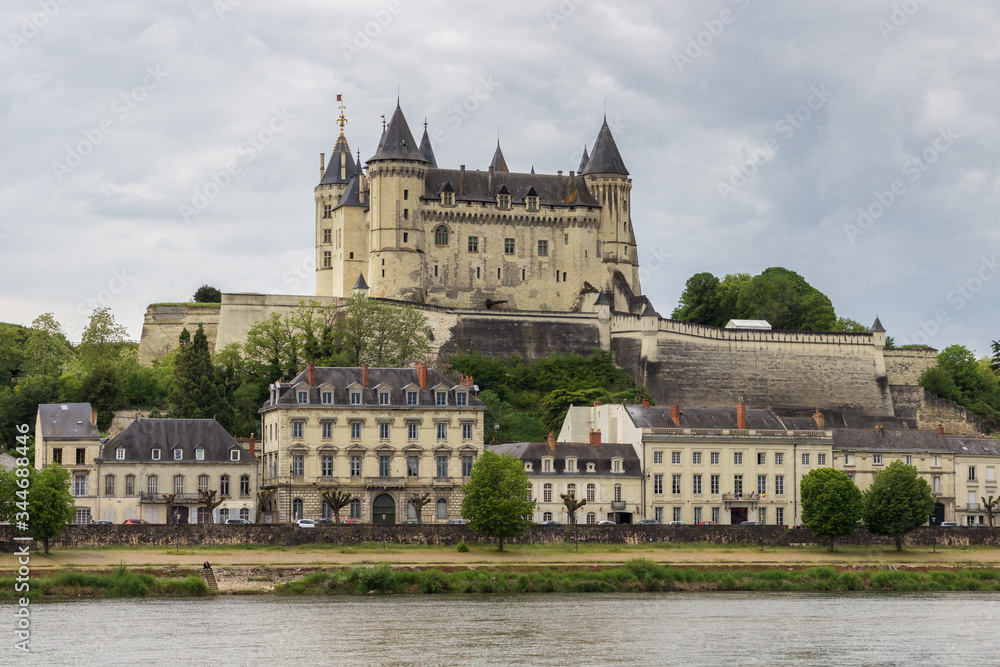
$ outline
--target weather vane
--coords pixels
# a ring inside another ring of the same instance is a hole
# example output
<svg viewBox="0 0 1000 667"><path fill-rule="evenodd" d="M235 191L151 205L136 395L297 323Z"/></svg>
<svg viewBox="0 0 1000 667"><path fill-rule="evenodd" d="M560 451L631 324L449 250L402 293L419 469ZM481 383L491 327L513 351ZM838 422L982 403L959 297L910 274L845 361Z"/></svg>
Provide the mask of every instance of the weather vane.
<svg viewBox="0 0 1000 667"><path fill-rule="evenodd" d="M344 127L348 121L344 114L345 105L343 103L342 98L342 94L337 94L337 100L339 104L340 114L336 121L340 126L341 132L341 136L345 135L344 134Z"/></svg>

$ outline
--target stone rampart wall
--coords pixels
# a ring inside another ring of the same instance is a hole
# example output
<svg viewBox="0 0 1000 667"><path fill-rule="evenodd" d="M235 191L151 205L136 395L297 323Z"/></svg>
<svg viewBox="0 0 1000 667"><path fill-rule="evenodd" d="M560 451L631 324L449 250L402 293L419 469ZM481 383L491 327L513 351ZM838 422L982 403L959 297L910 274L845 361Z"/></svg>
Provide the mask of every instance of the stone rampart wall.
<svg viewBox="0 0 1000 667"><path fill-rule="evenodd" d="M917 385L923 372L927 369L935 366L937 362L937 351L932 349L918 349L890 350L883 351L889 385Z"/></svg>
<svg viewBox="0 0 1000 667"><path fill-rule="evenodd" d="M210 349L215 348L219 327L221 308L212 306L162 305L151 305L146 310L139 348L139 363L150 366L154 360L158 360L177 346L181 331L186 327L192 335L197 328L198 324L202 324Z"/></svg>
<svg viewBox="0 0 1000 667"><path fill-rule="evenodd" d="M951 401L937 397L920 386L905 386L891 385L891 390L898 417L916 420L918 429L935 429L942 425L948 434L977 435L985 430L981 419L964 408Z"/></svg>

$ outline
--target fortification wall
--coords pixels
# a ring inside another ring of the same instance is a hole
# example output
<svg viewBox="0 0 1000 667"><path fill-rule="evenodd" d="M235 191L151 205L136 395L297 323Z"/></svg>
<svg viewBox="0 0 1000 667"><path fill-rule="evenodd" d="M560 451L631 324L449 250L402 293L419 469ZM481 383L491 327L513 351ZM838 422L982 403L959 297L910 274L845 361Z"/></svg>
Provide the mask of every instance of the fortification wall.
<svg viewBox="0 0 1000 667"><path fill-rule="evenodd" d="M893 385L890 387L897 416L902 418L915 419L919 429L935 429L942 425L946 433L976 436L985 430L980 418L954 402L935 396L920 386Z"/></svg>
<svg viewBox="0 0 1000 667"><path fill-rule="evenodd" d="M220 318L221 308L216 305L149 305L145 314L139 349L139 363L150 366L154 360L158 360L177 346L180 333L186 327L192 335L200 323L203 327L210 348L215 348Z"/></svg>
<svg viewBox="0 0 1000 667"><path fill-rule="evenodd" d="M917 385L923 372L927 369L935 366L937 362L937 349L888 349L883 351L889 385Z"/></svg>

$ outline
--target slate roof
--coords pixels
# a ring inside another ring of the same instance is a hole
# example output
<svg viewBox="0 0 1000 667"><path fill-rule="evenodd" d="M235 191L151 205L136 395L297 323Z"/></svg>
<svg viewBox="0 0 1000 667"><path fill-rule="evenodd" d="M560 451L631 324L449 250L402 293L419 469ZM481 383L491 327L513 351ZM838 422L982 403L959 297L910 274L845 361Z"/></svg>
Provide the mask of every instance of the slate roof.
<svg viewBox="0 0 1000 667"><path fill-rule="evenodd" d="M38 407L42 432L41 437L47 439L82 439L89 438L96 439L100 438L98 429L90 422L91 407L90 403L66 403L62 404L40 404Z"/></svg>
<svg viewBox="0 0 1000 667"><path fill-rule="evenodd" d="M884 429L833 429L833 448L837 450L894 451L912 451L945 452L951 451L945 437L940 435L936 431L920 430L894 430Z"/></svg>
<svg viewBox="0 0 1000 667"><path fill-rule="evenodd" d="M186 463L231 462L230 451L235 448L240 450L240 463L252 462L249 452L232 437L215 419L140 419L129 424L121 433L105 442L102 448L102 456L105 463L121 462L116 456L116 449L125 446L125 462L152 461L152 450L157 447L163 450L159 462ZM183 460L174 462L172 451L179 445L183 451ZM204 461L196 461L195 450L198 446L205 450Z"/></svg>
<svg viewBox="0 0 1000 667"><path fill-rule="evenodd" d="M385 131L376 154L368 160L368 163L381 160L405 160L425 163L429 161L421 153L417 143L414 139L398 104Z"/></svg>
<svg viewBox="0 0 1000 667"><path fill-rule="evenodd" d="M501 186L506 186L511 196L512 203L524 203L529 190L534 187L540 205L559 206L576 206L600 208L600 204L590 192L584 179L580 176L527 174L523 173L494 172L491 180L489 171L465 170L464 187L461 169L427 169L424 198L437 200L443 187L449 183L454 190L456 201L495 202L497 193Z"/></svg>
<svg viewBox="0 0 1000 667"><path fill-rule="evenodd" d="M502 172L507 173L509 170L501 150L499 140L498 140L496 149L489 167L496 172Z"/></svg>
<svg viewBox="0 0 1000 667"><path fill-rule="evenodd" d="M884 333L886 331L880 321L877 315L875 320L869 331L872 332L880 332Z"/></svg>
<svg viewBox="0 0 1000 667"><path fill-rule="evenodd" d="M355 290L365 290L369 289L369 287L363 276L363 272L358 274L359 276L353 288Z"/></svg>
<svg viewBox="0 0 1000 667"><path fill-rule="evenodd" d="M532 470L529 475L541 477L558 474L578 475L582 478L592 475L611 475L611 458L623 458L623 473L614 473L615 476L641 476L641 463L631 444L615 443L603 443L598 446L593 446L588 443L573 443L559 442L555 443L555 452L551 451L547 442L521 442L493 445L487 445L488 449L499 454L506 454L525 462L532 462ZM542 473L541 457L554 455L554 473ZM565 461L567 457L577 457L577 473L565 473ZM590 473L586 472L588 463L595 463L595 471Z"/></svg>
<svg viewBox="0 0 1000 667"><path fill-rule="evenodd" d="M646 408L638 404L626 404L625 409L634 425L641 428L737 429L737 408L680 408L680 425L675 425L672 419L670 406L652 406ZM770 409L747 408L746 413L746 428L751 429L786 430L786 426L782 422ZM817 430L816 424L812 421L812 427L800 430ZM804 421L801 426L809 426Z"/></svg>
<svg viewBox="0 0 1000 667"><path fill-rule="evenodd" d="M580 164L578 168L578 172L582 174L587 164L589 160L589 156L586 145L584 148Z"/></svg>
<svg viewBox="0 0 1000 667"><path fill-rule="evenodd" d="M430 166L435 168L438 166L436 160L427 130L427 125L425 120L425 126L423 135L419 146L419 150L422 156L426 159Z"/></svg>
<svg viewBox="0 0 1000 667"><path fill-rule="evenodd" d="M959 455L990 456L1000 456L1000 441L990 438L980 438L968 436L944 436L945 443L953 452Z"/></svg>
<svg viewBox="0 0 1000 667"><path fill-rule="evenodd" d="M315 367L315 386L309 389L309 405L327 408L332 406L321 404L322 385L329 384L333 389L333 406L386 408L378 405L377 386L382 385L390 389L390 407L435 407L434 388L441 384L448 389L448 407L472 408L485 409L477 396L477 389L469 386L468 406L457 406L453 389L457 384L435 369L427 368L427 389L419 391L418 406L407 406L404 388L411 385L420 386L417 368L368 368L369 385L362 390L362 404L351 406L349 386L362 383L362 369L358 367ZM301 372L290 381L281 383L276 405L299 405L297 398L298 384L308 384L308 369ZM274 407L268 402L261 409Z"/></svg>
<svg viewBox="0 0 1000 667"><path fill-rule="evenodd" d="M580 173L585 174L612 173L625 175L629 174L625 166L605 118L590 156L585 168L581 169Z"/></svg>
<svg viewBox="0 0 1000 667"><path fill-rule="evenodd" d="M356 166L357 171L353 175L344 191L333 210L337 210L343 206L368 208L367 204L361 202L360 194L361 190L362 174L360 162Z"/></svg>
<svg viewBox="0 0 1000 667"><path fill-rule="evenodd" d="M335 144L333 151L330 156L329 162L323 177L320 182L321 185L334 184L344 184L348 182L356 172L355 162L351 154L349 146L345 136L341 133ZM343 159L344 165L343 177L341 177L341 165Z"/></svg>

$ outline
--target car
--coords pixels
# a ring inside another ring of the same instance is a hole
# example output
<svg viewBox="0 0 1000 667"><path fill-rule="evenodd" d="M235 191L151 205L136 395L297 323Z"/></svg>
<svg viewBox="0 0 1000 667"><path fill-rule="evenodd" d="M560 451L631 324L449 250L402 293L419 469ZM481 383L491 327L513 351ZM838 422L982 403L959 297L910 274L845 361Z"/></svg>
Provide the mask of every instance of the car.
<svg viewBox="0 0 1000 667"><path fill-rule="evenodd" d="M466 525L468 524L468 520L464 519L454 519L447 522L450 525Z"/></svg>
<svg viewBox="0 0 1000 667"><path fill-rule="evenodd" d="M335 523L333 519L326 518L316 519L315 522L317 524L333 524Z"/></svg>
<svg viewBox="0 0 1000 667"><path fill-rule="evenodd" d="M793 529L807 529L807 526L804 524L797 524L790 527Z"/></svg>
<svg viewBox="0 0 1000 667"><path fill-rule="evenodd" d="M677 521L671 521L667 524L669 525L674 526L684 526L689 525L685 522L680 520L675 520Z"/></svg>
<svg viewBox="0 0 1000 667"><path fill-rule="evenodd" d="M699 525L713 525L715 526L720 525L717 522L708 520L710 521L703 521L698 524Z"/></svg>
<svg viewBox="0 0 1000 667"><path fill-rule="evenodd" d="M101 520L96 520L91 522L91 525L113 525L113 521Z"/></svg>
<svg viewBox="0 0 1000 667"><path fill-rule="evenodd" d="M343 521L343 524L348 525L355 525L360 524L360 520L358 519L347 519Z"/></svg>
<svg viewBox="0 0 1000 667"><path fill-rule="evenodd" d="M249 525L250 523L247 519L234 518L230 518L223 522L227 525Z"/></svg>
<svg viewBox="0 0 1000 667"><path fill-rule="evenodd" d="M303 528L314 528L316 525L316 521L311 519L299 519L296 523L298 527Z"/></svg>
<svg viewBox="0 0 1000 667"><path fill-rule="evenodd" d="M146 520L138 519L126 519L123 523L123 525L148 525L148 522Z"/></svg>
<svg viewBox="0 0 1000 667"><path fill-rule="evenodd" d="M609 520L600 520L602 521L598 521L596 525L617 525L615 521Z"/></svg>
<svg viewBox="0 0 1000 667"><path fill-rule="evenodd" d="M538 524L538 525L545 526L558 526L562 525L559 521L551 520L546 520L548 521L543 521Z"/></svg>
<svg viewBox="0 0 1000 667"><path fill-rule="evenodd" d="M661 525L661 521L654 519L644 519L637 521L638 525Z"/></svg>
<svg viewBox="0 0 1000 667"><path fill-rule="evenodd" d="M409 519L410 520L405 520L400 523L403 525L420 525L421 522L417 520Z"/></svg>
<svg viewBox="0 0 1000 667"><path fill-rule="evenodd" d="M762 525L760 522L756 521L744 521L739 525L756 526Z"/></svg>
<svg viewBox="0 0 1000 667"><path fill-rule="evenodd" d="M959 522L955 521L942 521L939 525L942 527L959 527L963 525ZM972 525L978 525L976 524L969 524Z"/></svg>

